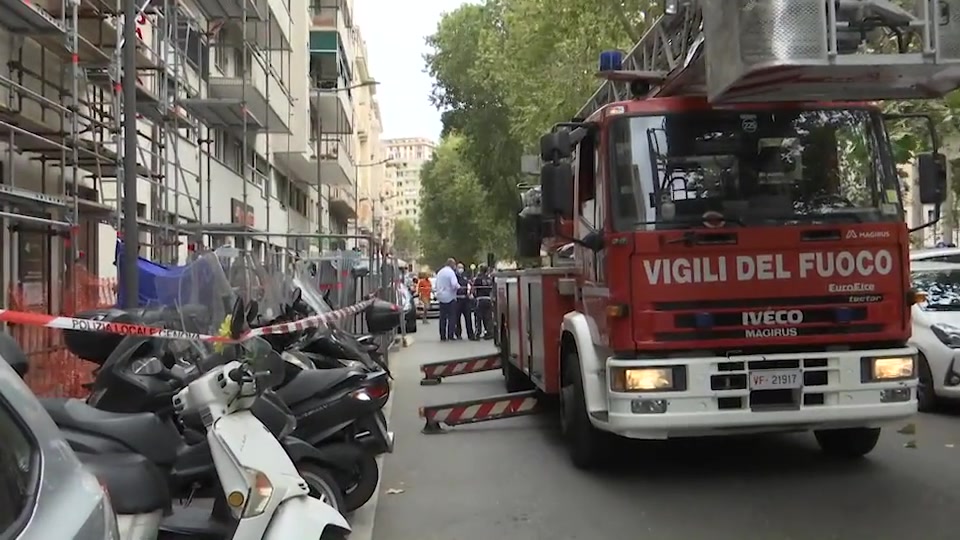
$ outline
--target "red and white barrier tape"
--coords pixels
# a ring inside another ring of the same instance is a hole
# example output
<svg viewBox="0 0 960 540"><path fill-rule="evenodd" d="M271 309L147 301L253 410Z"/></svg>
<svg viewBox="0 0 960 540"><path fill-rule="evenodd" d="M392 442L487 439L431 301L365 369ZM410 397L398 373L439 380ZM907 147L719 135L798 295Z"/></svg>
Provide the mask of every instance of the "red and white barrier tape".
<svg viewBox="0 0 960 540"><path fill-rule="evenodd" d="M16 324L85 332L98 332L129 336L139 336L163 339L186 340L220 343L237 343L258 336L296 332L355 315L370 306L375 300L371 299L360 303L330 312L305 318L292 322L251 329L237 339L137 324L88 320L79 318L5 310L0 310L0 322Z"/></svg>

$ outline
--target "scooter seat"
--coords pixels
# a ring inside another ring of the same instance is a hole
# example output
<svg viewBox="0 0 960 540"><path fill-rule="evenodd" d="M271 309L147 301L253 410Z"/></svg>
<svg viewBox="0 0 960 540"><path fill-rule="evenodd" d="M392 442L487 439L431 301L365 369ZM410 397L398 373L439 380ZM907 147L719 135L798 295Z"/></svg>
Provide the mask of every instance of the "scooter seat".
<svg viewBox="0 0 960 540"><path fill-rule="evenodd" d="M137 454L93 454L77 453L81 462L100 482L106 489L115 512L119 515L134 515L151 513L162 510L168 510L171 506L171 498L165 478L161 471L144 456Z"/></svg>
<svg viewBox="0 0 960 540"><path fill-rule="evenodd" d="M78 399L46 398L40 399L46 411L60 428L67 431L72 430L113 440L146 458L160 467L169 467L175 462L182 439L175 426L152 413L116 413L99 410Z"/></svg>
<svg viewBox="0 0 960 540"><path fill-rule="evenodd" d="M353 378L363 378L363 373L351 368L336 368L316 370L302 371L289 383L276 390L277 394L287 406L293 409L295 404L309 399L340 384Z"/></svg>

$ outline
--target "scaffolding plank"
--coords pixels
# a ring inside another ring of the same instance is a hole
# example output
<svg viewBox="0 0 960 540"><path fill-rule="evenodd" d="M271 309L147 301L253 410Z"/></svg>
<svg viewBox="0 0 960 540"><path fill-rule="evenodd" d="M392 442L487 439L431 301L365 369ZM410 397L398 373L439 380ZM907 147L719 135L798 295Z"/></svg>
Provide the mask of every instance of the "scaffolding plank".
<svg viewBox="0 0 960 540"><path fill-rule="evenodd" d="M246 19L252 21L260 21L265 20L267 14L266 10L269 9L266 2L259 2L256 0L195 0L195 4L200 11L209 19ZM246 3L246 12L244 12L244 6Z"/></svg>
<svg viewBox="0 0 960 540"><path fill-rule="evenodd" d="M242 131L245 126L248 131L263 131L266 126L259 120L252 113L240 100L230 99L202 98L192 98L179 101L180 105L205 125L215 128Z"/></svg>
<svg viewBox="0 0 960 540"><path fill-rule="evenodd" d="M17 34L38 35L51 34L62 38L66 30L59 20L42 8L26 0L0 0L0 25Z"/></svg>
<svg viewBox="0 0 960 540"><path fill-rule="evenodd" d="M57 207L63 208L67 206L66 200L62 197L52 195L31 190L8 185L0 184L0 200L15 204L28 204Z"/></svg>

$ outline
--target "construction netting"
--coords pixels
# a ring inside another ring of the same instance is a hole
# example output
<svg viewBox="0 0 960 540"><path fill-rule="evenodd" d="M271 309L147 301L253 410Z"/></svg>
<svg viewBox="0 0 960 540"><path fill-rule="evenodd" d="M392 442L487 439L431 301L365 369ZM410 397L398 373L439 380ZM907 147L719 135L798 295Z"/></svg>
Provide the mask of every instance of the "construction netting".
<svg viewBox="0 0 960 540"><path fill-rule="evenodd" d="M83 397L87 392L82 385L92 380L91 373L96 366L73 356L64 346L62 330L39 327L8 324L8 331L18 342L30 360L30 369L25 380L37 396L50 397ZM81 311L115 306L117 298L117 280L113 278L99 278L78 264L75 268L75 287L66 287L57 283L52 285L36 283L25 286L19 283L11 284L8 293L8 309L36 313L65 315L69 316Z"/></svg>

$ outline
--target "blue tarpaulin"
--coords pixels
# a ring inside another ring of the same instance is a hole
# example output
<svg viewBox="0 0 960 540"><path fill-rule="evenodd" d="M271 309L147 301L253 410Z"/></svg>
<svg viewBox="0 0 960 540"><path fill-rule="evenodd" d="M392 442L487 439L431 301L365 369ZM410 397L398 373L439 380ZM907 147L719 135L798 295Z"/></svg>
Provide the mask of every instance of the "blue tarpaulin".
<svg viewBox="0 0 960 540"><path fill-rule="evenodd" d="M142 257L138 257L137 265L139 270L138 283L138 305L143 306L160 304L174 306L177 302L177 291L172 290L171 284L179 282L187 267L179 266L165 266L154 262ZM124 306L125 294L122 250L123 242L117 241L114 264L117 268L118 278L118 306Z"/></svg>

